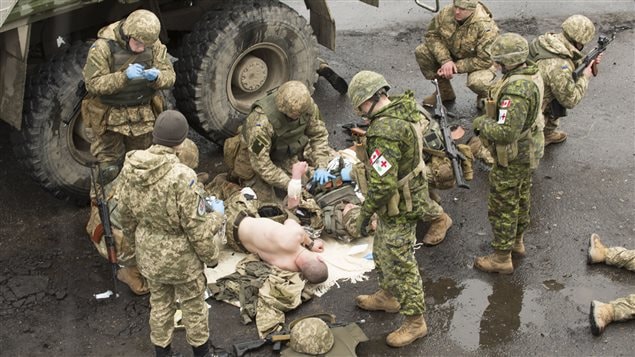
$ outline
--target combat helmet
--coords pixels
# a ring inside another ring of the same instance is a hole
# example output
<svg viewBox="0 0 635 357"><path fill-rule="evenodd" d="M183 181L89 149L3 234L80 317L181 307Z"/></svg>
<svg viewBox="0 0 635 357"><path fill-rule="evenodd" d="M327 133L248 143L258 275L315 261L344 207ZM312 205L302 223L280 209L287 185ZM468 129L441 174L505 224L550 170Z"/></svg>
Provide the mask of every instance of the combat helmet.
<svg viewBox="0 0 635 357"><path fill-rule="evenodd" d="M304 113L312 113L313 105L313 101L310 93L306 85L299 81L288 81L280 86L275 97L275 103L278 110L290 118L297 119Z"/></svg>
<svg viewBox="0 0 635 357"><path fill-rule="evenodd" d="M331 350L334 344L334 338L333 334L326 323L322 319L315 317L301 319L291 327L289 344L292 349L297 352L313 355L319 355L324 354Z"/></svg>
<svg viewBox="0 0 635 357"><path fill-rule="evenodd" d="M158 40L161 28L160 22L157 16L150 11L141 9L133 12L125 19L122 28L124 35L139 41L148 46L153 44Z"/></svg>
<svg viewBox="0 0 635 357"><path fill-rule="evenodd" d="M561 27L565 35L568 39L577 43L577 44L584 45L590 42L593 38L595 34L595 27L591 20L585 16L576 14L569 17L562 23Z"/></svg>
<svg viewBox="0 0 635 357"><path fill-rule="evenodd" d="M507 33L497 37L491 45L490 52L492 60L508 67L524 63L527 59L529 53L528 42L521 35L514 33Z"/></svg>
<svg viewBox="0 0 635 357"><path fill-rule="evenodd" d="M175 152L181 163L193 169L197 169L199 162L199 150L196 144L191 139L186 138L183 142L181 148Z"/></svg>
<svg viewBox="0 0 635 357"><path fill-rule="evenodd" d="M390 86L382 75L372 71L365 70L357 73L351 80L348 90L348 95L355 110L359 110L359 107L367 100L374 96L379 91L383 89L386 91L390 89Z"/></svg>

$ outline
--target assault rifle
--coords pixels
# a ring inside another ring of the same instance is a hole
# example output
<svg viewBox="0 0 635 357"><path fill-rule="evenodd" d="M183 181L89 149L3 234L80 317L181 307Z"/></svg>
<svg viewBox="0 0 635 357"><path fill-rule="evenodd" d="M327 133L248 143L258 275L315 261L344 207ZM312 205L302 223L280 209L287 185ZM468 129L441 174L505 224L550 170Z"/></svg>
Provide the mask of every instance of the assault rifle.
<svg viewBox="0 0 635 357"><path fill-rule="evenodd" d="M273 345L273 350L279 353L282 347L282 343L290 340L290 336L289 332L284 330L279 332L273 332L268 335L262 339L250 341L234 344L233 347L235 353L237 357L242 357L246 352L250 351L255 350L265 345Z"/></svg>
<svg viewBox="0 0 635 357"><path fill-rule="evenodd" d="M584 57L581 63L574 71L572 75L574 80L577 80L581 75L585 68L587 68L592 62L592 70L593 76L596 76L598 72L597 64L594 62L600 54L604 52L608 46L615 38L615 32L613 32L611 38L609 38L603 35L600 35L597 42L597 47Z"/></svg>
<svg viewBox="0 0 635 357"><path fill-rule="evenodd" d="M444 143L444 150L447 156L451 161L454 175L458 187L469 189L469 185L465 181L462 169L461 162L465 161L466 157L460 152L451 136L451 129L447 121L448 112L443 104L437 79L432 80L436 89L436 103L434 112L434 115L439 124Z"/></svg>
<svg viewBox="0 0 635 357"><path fill-rule="evenodd" d="M104 182L101 169L97 163L97 177L95 177L95 168L91 166L91 178L95 192L97 206L104 233L103 232L108 254L108 260L111 265L111 269L113 282L113 292L115 297L118 297L117 280L117 273L118 265L117 254L110 219L110 213L104 189ZM96 185L98 181L100 185Z"/></svg>
<svg viewBox="0 0 635 357"><path fill-rule="evenodd" d="M88 93L85 84L85 83L82 79L78 84L75 93L77 100L74 105L70 116L66 117L62 121L64 125L69 125L71 121L79 115L81 110L81 105L84 99Z"/></svg>

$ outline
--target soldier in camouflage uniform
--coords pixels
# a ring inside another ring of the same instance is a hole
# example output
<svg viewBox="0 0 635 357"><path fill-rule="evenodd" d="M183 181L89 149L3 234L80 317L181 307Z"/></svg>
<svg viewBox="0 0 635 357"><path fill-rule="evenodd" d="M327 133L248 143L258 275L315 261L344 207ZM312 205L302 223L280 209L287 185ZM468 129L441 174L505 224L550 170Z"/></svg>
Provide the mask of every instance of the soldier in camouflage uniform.
<svg viewBox="0 0 635 357"><path fill-rule="evenodd" d="M589 316L592 334L597 336L601 335L605 329L607 325L613 322L627 321L635 318L635 293L628 296L605 303L595 300L591 303ZM602 244L600 237L596 234L592 234L589 243L587 262L590 264L601 263L627 269L631 271L635 271L635 250L628 250L622 247L607 247Z"/></svg>
<svg viewBox="0 0 635 357"><path fill-rule="evenodd" d="M229 176L230 180L238 182L242 186L249 186L255 191L260 199L266 201L274 201L276 197L274 189L281 189L292 197L300 197L302 186L300 180L291 180L291 168L293 163L306 159L314 169L313 180L322 184L333 177L326 169L333 152L328 143L328 133L318 107L313 101L307 86L298 81L289 81L255 103L240 131L240 149L235 151L228 148L231 138L225 145L225 158L232 170ZM233 157L228 157L229 153L235 153ZM278 198L282 198L285 194L279 194Z"/></svg>
<svg viewBox="0 0 635 357"><path fill-rule="evenodd" d="M151 133L156 116L165 109L163 99L159 90L171 87L175 81L175 73L168 57L166 47L159 41L160 25L159 19L151 12L146 10L136 10L126 18L101 29L98 34L98 38L89 50L83 74L88 94L82 105L82 115L94 138L91 147L91 154L100 162L106 183L116 177L121 167L126 152L135 149L145 149L150 146L152 140Z"/></svg>
<svg viewBox="0 0 635 357"><path fill-rule="evenodd" d="M460 73L467 73L467 87L477 94L477 105L480 105L480 98L484 98L487 94L488 89L495 77L495 71L487 49L498 34L498 28L493 19L490 10L477 0L454 0L452 5L445 6L429 25L427 31L424 36L425 42L418 46L415 51L416 59L425 78L430 80L438 78L442 101L451 101L456 98L450 82L454 75ZM423 98L425 106L434 106L436 102L435 94Z"/></svg>
<svg viewBox="0 0 635 357"><path fill-rule="evenodd" d="M130 245L135 247L136 259L141 274L147 279L150 292L150 336L158 357L172 355L171 344L174 325L173 317L179 300L186 332L187 342L192 346L195 356L205 356L209 351L208 309L204 297L206 282L204 266L215 267L219 252L216 241L223 228L224 218L220 213L207 213L203 189L196 181L196 174L192 169L180 163L175 152L184 140L189 129L185 117L177 111L168 110L158 116L153 132L153 144L149 149L129 151L120 176L124 183L119 198L120 221L124 235Z"/></svg>
<svg viewBox="0 0 635 357"><path fill-rule="evenodd" d="M371 295L361 295L356 298L357 305L364 310L381 310L394 313L399 312L406 317L401 327L387 336L386 343L393 347L405 346L427 334L427 327L423 315L425 309L422 282L414 252L416 223L418 219L431 220L436 217L444 236L452 221L438 204L430 199L422 155L423 135L429 122L417 105L412 92L408 91L402 96L388 97L386 92L390 87L382 75L369 71L361 71L354 76L350 82L348 94L356 113L370 120L363 149L358 152L359 159L366 165L366 179L368 187L358 220L359 231L364 233L373 214L378 214L378 226L374 238L373 255L379 280L380 290Z"/></svg>
<svg viewBox="0 0 635 357"><path fill-rule="evenodd" d="M544 80L545 92L543 103L543 111L545 118L545 145L560 143L566 140L567 136L565 132L557 130L559 123L558 117L566 115L566 108L571 109L580 102L587 90L589 81L592 76L592 67L594 63L599 64L601 57L590 63L579 78L574 79L572 73L581 62L584 56L580 51L593 39L595 32L595 27L590 19L582 15L573 15L565 20L561 25L562 33L547 33L536 38L530 44L530 59L537 63Z"/></svg>
<svg viewBox="0 0 635 357"><path fill-rule="evenodd" d="M527 62L528 48L527 41L519 34L509 33L498 37L491 46L491 57L501 68L504 77L491 89L490 98L496 99L487 109L487 114L477 117L473 123L474 131L488 147L495 159L495 163L489 175L488 217L492 227L494 238L491 244L495 251L492 255L475 258L474 267L482 271L509 274L513 272L511 252L524 256L523 234L530 222L530 202L531 176L543 154L544 144L542 132L544 124L541 109L543 86L538 67L532 62Z"/></svg>

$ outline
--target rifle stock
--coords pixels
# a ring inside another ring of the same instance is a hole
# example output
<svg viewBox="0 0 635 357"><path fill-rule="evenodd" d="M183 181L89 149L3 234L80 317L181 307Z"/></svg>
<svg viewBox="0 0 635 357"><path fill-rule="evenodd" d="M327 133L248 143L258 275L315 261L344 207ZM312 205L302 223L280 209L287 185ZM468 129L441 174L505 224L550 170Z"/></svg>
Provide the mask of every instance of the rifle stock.
<svg viewBox="0 0 635 357"><path fill-rule="evenodd" d="M273 345L273 351L281 351L282 342L290 341L290 335L287 333L273 333L262 339L249 341L238 343L233 345L234 352L236 355L238 357L244 356L245 353L249 351L255 350L267 344Z"/></svg>
<svg viewBox="0 0 635 357"><path fill-rule="evenodd" d="M444 150L447 156L451 161L454 175L458 187L469 189L469 185L465 181L462 168L460 164L461 162L466 160L465 156L460 152L451 136L451 130L447 120L448 112L443 104L437 79L432 80L436 89L436 97L435 116L439 124L444 143Z"/></svg>

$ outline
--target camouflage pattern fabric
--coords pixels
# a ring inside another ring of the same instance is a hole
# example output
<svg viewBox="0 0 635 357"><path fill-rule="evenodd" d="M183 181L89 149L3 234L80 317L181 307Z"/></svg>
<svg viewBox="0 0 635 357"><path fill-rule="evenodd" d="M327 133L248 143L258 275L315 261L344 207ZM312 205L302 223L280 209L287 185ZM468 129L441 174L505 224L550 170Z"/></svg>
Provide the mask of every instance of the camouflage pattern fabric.
<svg viewBox="0 0 635 357"><path fill-rule="evenodd" d="M480 2L473 11L475 12L460 25L454 18L454 5L445 6L429 25L424 37L424 43L415 48L415 56L424 77L431 80L437 77L436 71L444 64L449 61L454 61L457 67L458 73L468 73L467 86L474 92L482 96L487 95L487 90L495 76L493 64L488 51L489 46L497 36L499 31L497 26L492 18L491 12Z"/></svg>
<svg viewBox="0 0 635 357"><path fill-rule="evenodd" d="M120 163L123 159L127 151L134 150L142 150L148 148L152 143L152 135L151 131L137 136L129 136L113 131L106 131L103 135L95 136L94 140L91 144L91 153L96 157L99 162L105 163L109 162Z"/></svg>
<svg viewBox="0 0 635 357"><path fill-rule="evenodd" d="M221 229L225 219L217 213L207 213L205 209L203 189L198 185L195 171L179 162L174 149L159 145L153 145L149 149L128 152L121 174L124 182L119 199L120 221L125 238L136 245L136 259L142 275L150 280L164 284L181 284L197 278L203 270L203 263L215 266L219 252L213 238Z"/></svg>
<svg viewBox="0 0 635 357"><path fill-rule="evenodd" d="M624 298L619 298L615 300L609 302L614 309L614 315L613 317L615 321L623 321L630 320L635 318L635 294L631 294Z"/></svg>
<svg viewBox="0 0 635 357"><path fill-rule="evenodd" d="M605 263L609 265L615 266L626 269L631 271L635 271L635 250L628 250L622 247L609 247L606 251L606 258Z"/></svg>
<svg viewBox="0 0 635 357"><path fill-rule="evenodd" d="M263 111L256 107L247 117L242 131L244 143L248 149L249 161L257 176L268 185L285 191L291 178L290 174L292 165L301 159L298 155L294 155L281 162L272 161L270 154L275 136L274 128ZM309 155L305 158L311 166L325 168L330 160L330 155L333 151L329 147L327 130L317 105L313 104L313 114L309 116L309 120L304 133L309 139L307 146L311 147L311 151L303 151Z"/></svg>
<svg viewBox="0 0 635 357"><path fill-rule="evenodd" d="M116 41L122 49L128 48L126 41L120 37L119 28L121 20L101 29L98 34L98 38L90 49L87 58L83 71L83 75L87 90L91 94L96 96L113 94L125 88L129 83L125 73L126 68L112 73L112 63L113 59L108 42L110 40ZM138 136L152 131L156 115L150 104L131 107L112 107L107 114L106 122L107 130L127 136ZM167 54L167 49L159 40L151 45L152 59L151 67L155 67L161 72L156 80L147 84L157 90L169 88L175 83L175 73ZM115 160L120 159L119 153L108 152L103 155ZM102 162L109 160L100 158L100 151L92 150L91 146L91 153ZM130 56L135 55L130 51ZM131 150L126 147L127 151Z"/></svg>
<svg viewBox="0 0 635 357"><path fill-rule="evenodd" d="M291 328L290 335L290 340L289 344L292 349L297 352L315 355L327 353L333 346L334 342L334 338L333 334L326 323L322 319L315 317L301 319Z"/></svg>
<svg viewBox="0 0 635 357"><path fill-rule="evenodd" d="M293 119L296 119L304 113L312 114L315 106L308 89L302 82L296 81L288 81L280 86L275 97L275 103L278 110Z"/></svg>
<svg viewBox="0 0 635 357"><path fill-rule="evenodd" d="M186 340L190 346L199 346L207 342L209 338L209 330L208 307L204 297L204 292L206 288L206 280L205 276L201 271L195 279L188 282L177 284L165 284L149 279L148 284L150 292L150 339L155 346L167 347L172 341L174 326L174 315L177 309L177 298L182 312L182 321L186 331Z"/></svg>
<svg viewBox="0 0 635 357"><path fill-rule="evenodd" d="M269 333L274 331L284 324L285 320L285 312L290 311L298 307L302 302L302 294L306 284L299 272L284 271L272 265L272 274L268 275L262 286L258 292L258 298L255 318L259 335L262 339Z"/></svg>
<svg viewBox="0 0 635 357"><path fill-rule="evenodd" d="M157 41L160 33L161 27L160 21L154 13L147 10L142 9L131 12L125 20L122 28L125 35L133 38L141 42L146 45L152 45Z"/></svg>
<svg viewBox="0 0 635 357"><path fill-rule="evenodd" d="M559 124L558 117L551 114L548 104L555 99L564 107L570 109L577 105L585 95L589 84L589 79L584 76L580 76L577 80L573 79L572 74L575 69L581 62L584 55L571 44L562 33L546 33L533 40L530 45L530 60L536 59L537 54L542 51L546 51L552 55L552 57L539 59L536 62L543 78L545 89L543 103L543 108L545 116L545 131L548 132L555 130Z"/></svg>

